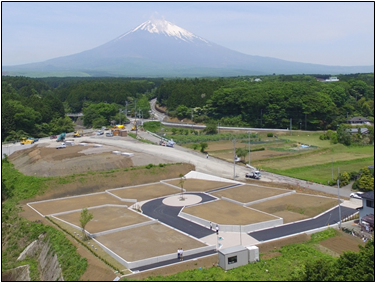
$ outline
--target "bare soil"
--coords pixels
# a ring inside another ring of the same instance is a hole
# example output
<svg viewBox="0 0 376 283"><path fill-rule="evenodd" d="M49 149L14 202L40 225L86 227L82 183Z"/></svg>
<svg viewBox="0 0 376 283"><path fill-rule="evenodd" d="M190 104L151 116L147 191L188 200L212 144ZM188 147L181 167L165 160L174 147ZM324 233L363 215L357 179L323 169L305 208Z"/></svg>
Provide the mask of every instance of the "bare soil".
<svg viewBox="0 0 376 283"><path fill-rule="evenodd" d="M138 202L147 200L179 193L180 191L179 189L166 185L162 183L153 183L155 184L144 185L119 189L111 190L109 192L121 198L126 199L137 199Z"/></svg>
<svg viewBox="0 0 376 283"><path fill-rule="evenodd" d="M91 233L96 233L117 228L131 225L148 221L150 221L150 219L125 207L114 207L108 206L99 208L89 209L89 212L93 214L93 220L86 225L85 229ZM68 222L80 227L80 217L81 211L73 212L72 213L64 214L56 216L57 218Z"/></svg>
<svg viewBox="0 0 376 283"><path fill-rule="evenodd" d="M183 211L188 214L202 218L212 222L220 224L235 225L244 225L272 220L277 219L278 218L267 214L227 201L219 200L215 201L193 206L184 208Z"/></svg>
<svg viewBox="0 0 376 283"><path fill-rule="evenodd" d="M192 249L207 246L193 238L179 232L159 223L154 224L146 225L140 227L134 228L97 237L96 239L104 245L123 258L128 261L135 261L147 258L173 253L175 253L179 247L186 251Z"/></svg>
<svg viewBox="0 0 376 283"><path fill-rule="evenodd" d="M245 186L240 186L227 189L216 192L210 193L219 198L224 197L232 199L238 201L242 203L246 203L250 202L281 194L289 192L290 191L276 188L271 188L249 185L243 185Z"/></svg>
<svg viewBox="0 0 376 283"><path fill-rule="evenodd" d="M338 231L340 235L325 240L319 243L321 245L329 249L337 254L337 256L338 256L344 253L342 252L349 251L358 252L359 250L359 245L365 246L364 245L364 244L360 238L352 236L341 231Z"/></svg>
<svg viewBox="0 0 376 283"><path fill-rule="evenodd" d="M226 182L210 181L198 179L186 179L183 184L183 188L187 191L192 192L203 192L211 190L229 186L229 185L233 185L233 183ZM180 184L181 180L180 178L175 180L165 181L165 183L168 183L177 187L177 188L181 188Z"/></svg>
<svg viewBox="0 0 376 283"><path fill-rule="evenodd" d="M337 205L338 201L333 198L329 198L318 196L307 195L303 194L296 193L293 194L251 205L249 207L263 211L271 214L278 215L279 212L282 212L282 215L285 215L286 219L284 217L284 223L295 222L293 221L301 220L302 215L305 219L316 216L325 211ZM289 211L293 213L288 214L284 213L284 211Z"/></svg>

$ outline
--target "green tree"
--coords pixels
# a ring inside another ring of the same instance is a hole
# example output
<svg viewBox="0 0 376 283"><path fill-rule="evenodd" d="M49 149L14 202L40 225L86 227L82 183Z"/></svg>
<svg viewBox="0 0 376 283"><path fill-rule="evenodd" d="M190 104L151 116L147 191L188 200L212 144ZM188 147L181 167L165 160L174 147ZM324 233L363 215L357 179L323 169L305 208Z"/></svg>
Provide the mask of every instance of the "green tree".
<svg viewBox="0 0 376 283"><path fill-rule="evenodd" d="M200 151L203 153L208 146L209 145L205 142L201 142L200 145Z"/></svg>
<svg viewBox="0 0 376 283"><path fill-rule="evenodd" d="M236 148L236 150L235 151L237 156L241 158L242 156L243 158L243 162L245 159L246 154L247 156L248 150L249 149L243 148Z"/></svg>
<svg viewBox="0 0 376 283"><path fill-rule="evenodd" d="M342 124L338 127L337 132L337 134L338 142L347 146L351 145L351 133L349 132L349 128L343 124Z"/></svg>
<svg viewBox="0 0 376 283"><path fill-rule="evenodd" d="M86 225L93 219L93 214L89 212L87 208L84 208L81 212L80 219L79 219L81 226L83 234L84 240L86 240L86 236L85 229Z"/></svg>
<svg viewBox="0 0 376 283"><path fill-rule="evenodd" d="M207 123L205 128L202 130L207 134L216 134L218 132L217 125L214 121L212 121Z"/></svg>

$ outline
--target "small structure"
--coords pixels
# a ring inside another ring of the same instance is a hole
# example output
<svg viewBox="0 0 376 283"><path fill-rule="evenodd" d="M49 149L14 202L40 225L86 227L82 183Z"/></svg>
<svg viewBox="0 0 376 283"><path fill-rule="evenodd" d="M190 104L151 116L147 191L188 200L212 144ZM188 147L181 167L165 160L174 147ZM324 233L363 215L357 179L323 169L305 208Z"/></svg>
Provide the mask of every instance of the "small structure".
<svg viewBox="0 0 376 283"><path fill-rule="evenodd" d="M367 128L352 128L347 130L352 134L360 133L361 135L366 134L370 133L369 132L369 130ZM358 130L360 129L360 131Z"/></svg>
<svg viewBox="0 0 376 283"><path fill-rule="evenodd" d="M242 246L233 246L235 247L231 247L223 249L218 251L219 261L219 266L225 270L233 269L234 268L248 264L248 249L247 249Z"/></svg>
<svg viewBox="0 0 376 283"><path fill-rule="evenodd" d="M357 208L359 211L359 224L363 227L369 232L371 230L369 229L374 230L374 191L369 191L359 195L362 199L363 206L359 208Z"/></svg>
<svg viewBox="0 0 376 283"><path fill-rule="evenodd" d="M347 120L347 123L350 124L370 124L370 120L367 119L363 117L354 117L352 118Z"/></svg>
<svg viewBox="0 0 376 283"><path fill-rule="evenodd" d="M326 79L318 78L315 80L322 82L336 82L340 80L336 77L329 77L329 79Z"/></svg>
<svg viewBox="0 0 376 283"><path fill-rule="evenodd" d="M128 132L126 131L128 130L119 130L119 134L117 135L124 137L126 137Z"/></svg>
<svg viewBox="0 0 376 283"><path fill-rule="evenodd" d="M259 248L256 246L248 246L246 247L248 250L248 262L252 263L253 262L258 262L259 260Z"/></svg>

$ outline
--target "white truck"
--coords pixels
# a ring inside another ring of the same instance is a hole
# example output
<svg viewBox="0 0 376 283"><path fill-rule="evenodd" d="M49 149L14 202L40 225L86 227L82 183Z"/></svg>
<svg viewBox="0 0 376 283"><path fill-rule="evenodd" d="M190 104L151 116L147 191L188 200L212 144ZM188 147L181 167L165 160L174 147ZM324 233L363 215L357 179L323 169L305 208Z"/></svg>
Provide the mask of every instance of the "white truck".
<svg viewBox="0 0 376 283"><path fill-rule="evenodd" d="M261 177L261 175L260 171L252 171L254 172L246 173L245 177L247 178L258 179L262 178Z"/></svg>
<svg viewBox="0 0 376 283"><path fill-rule="evenodd" d="M66 144L64 143L62 143L55 148L58 149L66 148Z"/></svg>

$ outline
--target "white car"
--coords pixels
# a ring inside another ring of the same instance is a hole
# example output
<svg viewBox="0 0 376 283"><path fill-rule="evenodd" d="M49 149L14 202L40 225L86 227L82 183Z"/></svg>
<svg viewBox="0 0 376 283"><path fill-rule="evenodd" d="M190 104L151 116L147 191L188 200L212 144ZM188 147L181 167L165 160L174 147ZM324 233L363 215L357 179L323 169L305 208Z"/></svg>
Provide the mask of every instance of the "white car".
<svg viewBox="0 0 376 283"><path fill-rule="evenodd" d="M354 192L350 194L350 198L352 198L361 199L361 195L364 193L361 192Z"/></svg>
<svg viewBox="0 0 376 283"><path fill-rule="evenodd" d="M66 144L64 143L62 143L55 148L58 149L66 148Z"/></svg>

